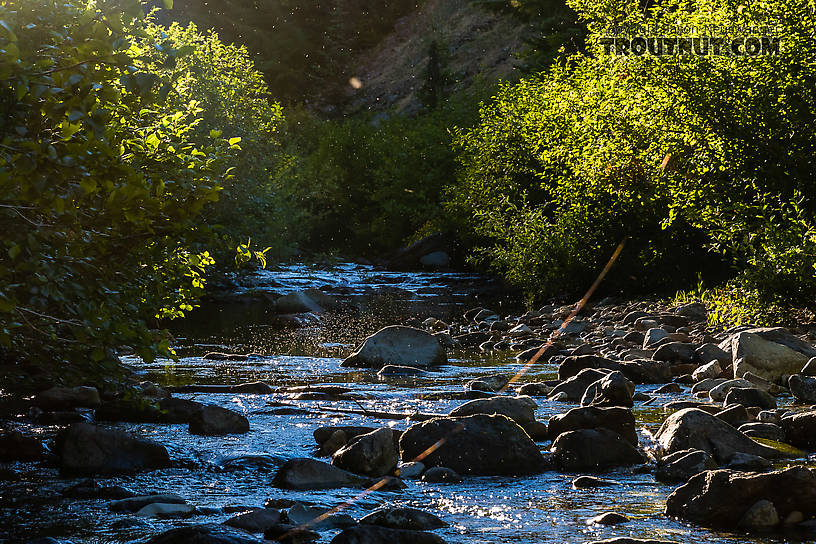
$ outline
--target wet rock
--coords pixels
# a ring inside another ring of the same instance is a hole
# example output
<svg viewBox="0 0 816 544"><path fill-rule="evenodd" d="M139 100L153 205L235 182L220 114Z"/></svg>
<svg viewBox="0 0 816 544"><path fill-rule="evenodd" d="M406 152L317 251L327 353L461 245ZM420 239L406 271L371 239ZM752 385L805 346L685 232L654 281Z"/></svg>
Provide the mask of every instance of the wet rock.
<svg viewBox="0 0 816 544"><path fill-rule="evenodd" d="M465 384L465 389L475 389L483 391L495 392L500 390L505 387L512 376L505 374L494 374L492 375L487 375L471 381Z"/></svg>
<svg viewBox="0 0 816 544"><path fill-rule="evenodd" d="M742 453L736 453L731 458L725 468L742 471L749 471L756 472L770 470L772 466L771 462L764 458L759 456Z"/></svg>
<svg viewBox="0 0 816 544"><path fill-rule="evenodd" d="M547 362L553 355L558 355L560 351L560 347L553 344L547 345L535 346L520 352L515 357L516 360L527 362L531 360L544 346L544 350L537 361L543 363Z"/></svg>
<svg viewBox="0 0 816 544"><path fill-rule="evenodd" d="M431 467L424 472L421 479L423 482L430 483L461 483L463 480L462 476L457 472L447 467Z"/></svg>
<svg viewBox="0 0 816 544"><path fill-rule="evenodd" d="M752 421L752 419L745 406L736 404L714 414L717 418L727 423L735 428L739 428L743 425Z"/></svg>
<svg viewBox="0 0 816 544"><path fill-rule="evenodd" d="M565 413L553 416L548 423L548 430L550 438L554 441L560 434L570 431L585 429L605 428L618 434L634 446L638 445L638 437L635 424L635 419L632 411L621 407L581 407L572 409Z"/></svg>
<svg viewBox="0 0 816 544"><path fill-rule="evenodd" d="M719 362L715 360L701 366L691 374L695 382L697 382L711 378L718 378L723 372L722 368Z"/></svg>
<svg viewBox="0 0 816 544"><path fill-rule="evenodd" d="M426 375L427 371L416 367L396 365L386 365L377 372L378 377L401 376L417 376Z"/></svg>
<svg viewBox="0 0 816 544"><path fill-rule="evenodd" d="M485 415L498 414L503 415L511 419L523 427L527 424L531 423L535 421L535 411L537 407L536 403L532 398L524 396L516 397L496 396L488 399L478 399L467 402L452 410L449 414L450 417L464 417L479 414L487 414Z"/></svg>
<svg viewBox="0 0 816 544"><path fill-rule="evenodd" d="M322 313L336 306L336 301L330 296L317 289L305 289L307 290L294 292L279 298L275 302L275 311L280 314L317 313Z"/></svg>
<svg viewBox="0 0 816 544"><path fill-rule="evenodd" d="M365 484L367 479L324 462L308 458L296 458L288 461L280 468L273 480L273 485L278 488L301 490L325 489L349 487L358 487Z"/></svg>
<svg viewBox="0 0 816 544"><path fill-rule="evenodd" d="M218 460L217 465L222 471L243 470L262 470L266 471L273 470L283 465L286 460L282 457L265 454L248 454L244 455L236 455L224 457Z"/></svg>
<svg viewBox="0 0 816 544"><path fill-rule="evenodd" d="M703 392L708 392L712 389L728 380L724 378L706 378L694 384L691 390L691 394L695 394Z"/></svg>
<svg viewBox="0 0 816 544"><path fill-rule="evenodd" d="M695 359L701 363L706 364L713 362L717 362L722 366L727 366L731 364L731 354L715 344L711 343L706 343L697 348L695 352Z"/></svg>
<svg viewBox="0 0 816 544"><path fill-rule="evenodd" d="M420 258L420 263L423 267L433 269L447 268L450 264L450 257L446 251L436 251L425 255Z"/></svg>
<svg viewBox="0 0 816 544"><path fill-rule="evenodd" d="M707 470L712 470L717 468L717 464L713 457L706 451L698 450L682 450L663 457L658 461L655 476L657 480L665 483L686 482L692 477Z"/></svg>
<svg viewBox="0 0 816 544"><path fill-rule="evenodd" d="M816 376L816 357L813 357L808 361L802 369L801 371L801 375L813 377Z"/></svg>
<svg viewBox="0 0 816 544"><path fill-rule="evenodd" d="M67 471L97 473L128 472L166 467L170 465L169 455L165 447L155 442L138 437L120 430L108 429L85 423L79 423L72 426L58 436L57 443L61 468Z"/></svg>
<svg viewBox="0 0 816 544"><path fill-rule="evenodd" d="M447 364L447 357L444 348L437 339L425 331L413 328L401 326L389 326L368 337L354 353L344 360L341 366L348 367L369 367L380 368L386 365L395 365L424 367Z"/></svg>
<svg viewBox="0 0 816 544"><path fill-rule="evenodd" d="M657 347L661 342L668 338L669 333L663 329L659 328L652 328L648 329L643 337L642 344L643 348L648 348Z"/></svg>
<svg viewBox="0 0 816 544"><path fill-rule="evenodd" d="M669 541L650 539L643 539L627 537L617 537L599 541L590 542L586 544L676 544L675 542Z"/></svg>
<svg viewBox="0 0 816 544"><path fill-rule="evenodd" d="M604 377L608 372L595 369L584 369L574 376L562 382L556 386L550 394L550 399L560 395L566 401L571 401L576 402L580 401L587 389L591 384Z"/></svg>
<svg viewBox="0 0 816 544"><path fill-rule="evenodd" d="M563 381L578 375L582 371L588 369L604 369L608 371L620 370L620 362L594 355L583 355L581 356L570 356L564 359L559 366L558 371L558 379Z"/></svg>
<svg viewBox="0 0 816 544"><path fill-rule="evenodd" d="M380 428L370 433L357 436L351 440L334 454L332 458L332 464L338 467L348 471L373 477L383 476L392 473L396 467L399 460L399 456L393 440L393 431L389 428Z"/></svg>
<svg viewBox="0 0 816 544"><path fill-rule="evenodd" d="M672 376L672 367L668 362L639 359L632 361L625 361L620 364L620 371L632 382L638 384L645 384L664 383L670 380Z"/></svg>
<svg viewBox="0 0 816 544"><path fill-rule="evenodd" d="M604 487L619 485L616 482L591 476L579 476L572 481L572 487L575 489L580 489Z"/></svg>
<svg viewBox="0 0 816 544"><path fill-rule="evenodd" d="M686 484L675 490L667 499L666 508L667 515L682 518L707 527L734 528L741 522L758 501L769 501L777 511L779 518L783 519L796 510L801 512L806 519L816 515L816 474L804 467L794 467L788 469L761 474L736 472L729 470L708 471L695 476Z"/></svg>
<svg viewBox="0 0 816 544"><path fill-rule="evenodd" d="M331 509L315 506L309 506L297 501L290 509L287 513L289 520L294 524L307 527L312 530L321 531L336 529L342 529L356 525L357 523L350 515L342 513L326 514Z"/></svg>
<svg viewBox="0 0 816 544"><path fill-rule="evenodd" d="M320 533L304 527L286 523L281 523L269 529L264 532L264 541L280 542L284 544L303 544L319 540L321 537Z"/></svg>
<svg viewBox="0 0 816 544"><path fill-rule="evenodd" d="M785 432L786 442L794 446L811 450L816 450L816 410L787 415L781 418L780 425Z"/></svg>
<svg viewBox="0 0 816 544"><path fill-rule="evenodd" d="M206 360L227 361L247 361L249 357L245 354L237 354L218 352L210 352L205 354L202 358Z"/></svg>
<svg viewBox="0 0 816 544"><path fill-rule="evenodd" d="M96 499L119 500L127 498L135 497L136 493L129 489L124 487L115 485L111 486L99 484L92 479L88 479L79 482L62 490L61 495L66 498L85 499Z"/></svg>
<svg viewBox="0 0 816 544"><path fill-rule="evenodd" d="M735 333L720 345L725 349L730 349L734 363L734 377L741 377L744 373L749 371L773 382L777 382L785 376L799 373L809 358L816 356L816 349L784 329L780 328L759 328Z"/></svg>
<svg viewBox="0 0 816 544"><path fill-rule="evenodd" d="M738 404L747 407L757 407L763 409L772 409L776 408L776 398L766 392L756 388L746 388L734 387L729 390L724 401L724 405L727 406Z"/></svg>
<svg viewBox="0 0 816 544"><path fill-rule="evenodd" d="M110 510L116 512L137 512L147 506L154 503L171 504L186 504L186 500L182 497L176 494L157 494L153 495L136 496L119 500L112 501L109 505Z"/></svg>
<svg viewBox="0 0 816 544"><path fill-rule="evenodd" d="M271 528L281 523L282 516L280 511L272 508L263 508L236 515L226 520L223 524L233 527L244 530L251 533L262 533Z"/></svg>
<svg viewBox="0 0 816 544"><path fill-rule="evenodd" d="M192 516L196 512L196 508L192 505L186 504L166 503L156 502L145 506L134 514L138 517L169 518L183 518Z"/></svg>
<svg viewBox="0 0 816 544"><path fill-rule="evenodd" d="M628 522L630 519L624 515L614 512L607 512L591 518L586 521L588 525L598 524L599 525L616 525Z"/></svg>
<svg viewBox="0 0 816 544"><path fill-rule="evenodd" d="M101 404L101 399L98 391L95 387L81 386L76 387L53 387L40 393L34 397L33 403L45 410L60 410L80 407L89 408L95 408Z"/></svg>
<svg viewBox="0 0 816 544"><path fill-rule="evenodd" d="M792 396L800 403L807 404L816 404L816 378L811 377L801 374L795 374L790 376L788 383Z"/></svg>
<svg viewBox="0 0 816 544"><path fill-rule="evenodd" d="M398 465L398 476L404 479L419 479L425 470L425 466L423 462L414 461Z"/></svg>
<svg viewBox="0 0 816 544"><path fill-rule="evenodd" d="M343 531L332 540L330 544L444 544L445 541L437 535L428 532L394 529L372 525L358 525L360 526L350 528Z"/></svg>
<svg viewBox="0 0 816 544"><path fill-rule="evenodd" d="M658 388L653 391L654 394L673 394L682 393L683 389L682 386L676 383L668 383Z"/></svg>
<svg viewBox="0 0 816 544"><path fill-rule="evenodd" d="M630 381L620 371L613 371L589 386L585 392L581 400L581 406L615 407L613 406L633 407L633 400L632 396L635 390L634 384Z"/></svg>
<svg viewBox="0 0 816 544"><path fill-rule="evenodd" d="M711 388L708 393L711 400L715 402L723 402L729 391L734 388L748 388L752 387L752 383L742 378L725 381Z"/></svg>
<svg viewBox="0 0 816 544"><path fill-rule="evenodd" d="M155 536L148 540L146 544L263 544L263 540L239 529L217 524L204 524L175 528Z"/></svg>
<svg viewBox="0 0 816 544"><path fill-rule="evenodd" d="M584 429L562 433L554 441L551 448L553 461L563 471L588 471L593 472L602 471L616 467L633 465L645 462L645 458L639 450L619 434L604 428Z"/></svg>
<svg viewBox="0 0 816 544"><path fill-rule="evenodd" d="M0 461L37 461L42 459L49 451L40 440L34 437L24 435L17 431L11 431L0 435Z"/></svg>
<svg viewBox="0 0 816 544"><path fill-rule="evenodd" d="M491 336L487 333L483 332L474 332L456 336L453 339L463 348L471 348L476 347L489 340Z"/></svg>
<svg viewBox="0 0 816 544"><path fill-rule="evenodd" d="M230 391L234 393L253 394L263 395L274 393L274 389L267 383L259 381L249 382L231 386Z"/></svg>
<svg viewBox="0 0 816 544"><path fill-rule="evenodd" d="M190 434L207 435L242 434L249 431L249 423L247 418L240 414L231 410L219 406L209 405L203 405L201 409L194 413L189 422L189 430Z"/></svg>
<svg viewBox="0 0 816 544"><path fill-rule="evenodd" d="M445 442L422 461L428 466L446 466L460 473L486 475L508 475L527 474L539 472L543 464L543 457L533 441L522 428L510 419L502 415L477 415L462 417L437 418L413 425L400 438L400 451L402 459L413 459L444 437Z"/></svg>
<svg viewBox="0 0 816 544"><path fill-rule="evenodd" d="M394 529L417 530L423 531L436 529L448 526L448 524L435 515L418 509L405 507L395 507L391 508L381 508L365 516L360 520L360 524L365 525L375 525Z"/></svg>
<svg viewBox="0 0 816 544"><path fill-rule="evenodd" d="M730 425L702 410L690 408L676 412L666 419L655 437L657 442L667 454L683 450L694 449L705 451L712 455L719 464L725 463L736 453L747 453L768 458L776 458L781 456L780 452L755 442Z"/></svg>
<svg viewBox="0 0 816 544"><path fill-rule="evenodd" d="M653 359L657 361L665 361L673 363L689 363L694 360L696 345L682 342L670 342L660 346L654 354Z"/></svg>
<svg viewBox="0 0 816 544"><path fill-rule="evenodd" d="M750 531L770 531L780 524L780 519L777 511L772 502L764 499L757 502L749 508L738 522L736 527Z"/></svg>
<svg viewBox="0 0 816 544"><path fill-rule="evenodd" d="M518 392L520 396L545 396L549 395L553 391L553 387L543 383L529 383L523 385L519 388Z"/></svg>

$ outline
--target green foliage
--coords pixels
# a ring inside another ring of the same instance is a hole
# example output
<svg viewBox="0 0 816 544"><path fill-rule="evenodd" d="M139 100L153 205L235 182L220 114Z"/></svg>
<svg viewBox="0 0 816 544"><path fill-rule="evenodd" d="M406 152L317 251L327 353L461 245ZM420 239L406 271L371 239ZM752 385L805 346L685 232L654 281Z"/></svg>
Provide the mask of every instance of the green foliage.
<svg viewBox="0 0 816 544"><path fill-rule="evenodd" d="M196 50L164 36L146 21L139 1L86 3L80 0L0 1L0 99L3 103L0 138L0 251L6 258L0 261L0 341L8 359L25 358L56 369L62 361L73 363L59 370L64 379L109 367L115 348L129 344L145 359L171 354L167 336L151 329L159 318L181 316L191 308L204 286L203 273L214 261L207 252L189 250L200 214L217 199L239 147L238 140L212 133L202 123L202 103L184 94L197 76L188 60ZM235 107L234 115L250 115Z"/></svg>
<svg viewBox="0 0 816 544"><path fill-rule="evenodd" d="M613 286L635 290L668 288L690 284L700 271L710 281L739 273L741 284L767 298L773 292L805 305L812 303L816 288L814 232L816 204L812 172L816 135L811 128L816 120L816 21L807 0L769 0L747 6L724 0L707 0L693 4L672 0L652 4L644 10L637 2L623 0L601 3L577 0L569 4L589 23L588 54L571 55L542 75L505 88L482 111L478 127L457 134L464 167L458 185L448 193L450 211L466 218L475 232L487 238L480 255L536 296L587 287L621 238L629 238L625 252L609 279ZM598 41L614 25L642 25L650 35L667 35L671 26L698 28L713 24L737 27L775 25L783 44L779 55L758 57L684 56L652 58L603 55Z"/></svg>

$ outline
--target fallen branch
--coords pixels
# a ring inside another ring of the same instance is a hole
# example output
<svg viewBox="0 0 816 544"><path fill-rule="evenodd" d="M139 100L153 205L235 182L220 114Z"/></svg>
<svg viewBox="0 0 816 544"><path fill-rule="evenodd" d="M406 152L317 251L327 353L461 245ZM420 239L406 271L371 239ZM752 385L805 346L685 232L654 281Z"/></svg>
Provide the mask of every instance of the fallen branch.
<svg viewBox="0 0 816 544"><path fill-rule="evenodd" d="M447 414L436 414L416 412L407 413L389 412L385 412L376 410L343 408L326 408L319 406L306 407L291 403L275 401L274 405L296 408L314 410L333 413L361 415L374 418L383 419L401 420L406 419L413 421L426 421L434 418L447 417Z"/></svg>

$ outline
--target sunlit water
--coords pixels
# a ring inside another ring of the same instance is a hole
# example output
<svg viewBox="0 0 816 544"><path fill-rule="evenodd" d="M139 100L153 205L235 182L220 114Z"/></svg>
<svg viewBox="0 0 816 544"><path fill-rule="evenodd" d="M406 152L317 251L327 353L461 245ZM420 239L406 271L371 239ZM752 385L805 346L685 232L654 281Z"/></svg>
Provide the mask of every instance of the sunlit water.
<svg viewBox="0 0 816 544"><path fill-rule="evenodd" d="M326 325L299 331L281 331L250 320L210 318L222 326L195 326L185 325L178 336L181 360L145 364L135 358L125 358L146 379L169 385L196 383L230 384L259 379L273 385L336 384L350 387L361 399L355 402L292 401L284 395L180 394L176 396L217 404L244 413L250 419L251 433L225 437L191 436L184 425L114 424L165 444L180 468L96 480L101 483L123 485L139 493L162 492L178 493L197 506L211 511L186 520L152 520L108 511L107 501L62 499L58 492L79 480L29 465L17 465L23 474L23 482L0 482L0 539L21 540L38 536L56 536L79 542L131 542L183 524L222 522L242 507L260 507L268 498L285 498L331 507L352 499L360 490L348 489L300 492L273 488L275 465L288 458L313 455L316 445L311 433L320 426L343 424L407 428L409 422L328 413L320 408L365 408L393 412L446 413L464 400L423 400L428 393L461 392L463 384L472 378L495 373L515 373L521 365L509 355L496 357L472 353L452 353L449 364L421 377L380 380L374 372L340 368L341 355L350 351L353 343L387 322L400 322L410 315L433 315L434 305L415 306L418 297L408 296L408 303L367 301L363 312L329 319ZM381 505L406 505L432 511L451 525L437 532L449 543L584 542L620 536L663 539L668 541L732 543L802 541L789 538L714 533L663 517L664 500L674 487L656 483L651 475L625 470L604 474L619 486L577 490L570 487L575 474L548 473L525 477L469 477L463 484L430 484L407 480L408 488L398 492L374 492L345 510L357 519ZM321 271L309 281L289 269L280 278L269 272L268 282L278 281L285 289L348 283L363 294L360 276L348 277L349 265L333 272ZM414 289L455 289L438 276L399 274L411 278L400 283ZM202 352L213 349L259 353L245 362L217 362L201 359ZM633 521L616 527L587 526L586 519L608 511L626 514ZM239 455L269 456L261 467L223 470L223 461ZM666 414L655 408L643 407L635 409L645 428L653 431ZM544 420L573 406L538 398L538 419ZM524 377L529 381L553 378L556 368L541 364ZM306 413L282 415L274 412L276 400L307 408ZM338 531L326 531L321 542L329 542ZM338 356L307 356L309 350ZM672 399L667 395L658 397L658 405ZM657 386L638 386L641 391L650 392ZM449 296L444 304L462 303ZM288 346L289 352L275 351Z"/></svg>

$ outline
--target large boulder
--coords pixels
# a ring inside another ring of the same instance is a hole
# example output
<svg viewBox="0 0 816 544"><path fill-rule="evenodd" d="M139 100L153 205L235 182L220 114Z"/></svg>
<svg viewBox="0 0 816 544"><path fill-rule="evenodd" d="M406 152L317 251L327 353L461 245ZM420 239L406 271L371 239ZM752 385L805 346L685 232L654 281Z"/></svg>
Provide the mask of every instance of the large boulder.
<svg viewBox="0 0 816 544"><path fill-rule="evenodd" d="M555 440L559 435L565 432L581 429L605 428L616 432L633 445L638 445L638 438L634 416L631 410L620 407L581 407L572 409L564 414L559 414L551 417L548 423L548 433L551 439Z"/></svg>
<svg viewBox="0 0 816 544"><path fill-rule="evenodd" d="M726 464L736 453L746 453L768 458L776 458L782 456L779 451L757 443L724 421L702 410L694 408L688 408L674 413L666 419L655 437L658 444L664 452L669 454L684 450L695 449L705 451L712 455L719 464Z"/></svg>
<svg viewBox="0 0 816 544"><path fill-rule="evenodd" d="M558 384L551 392L549 398L562 398L567 401L571 401L576 402L580 401L589 386L593 383L604 377L609 371L594 369L583 369L578 374L567 379Z"/></svg>
<svg viewBox="0 0 816 544"><path fill-rule="evenodd" d="M752 387L746 388L736 387L729 390L724 400L724 405L727 407L733 405L741 405L747 407L757 407L763 409L775 409L777 405L775 397L768 392Z"/></svg>
<svg viewBox="0 0 816 544"><path fill-rule="evenodd" d="M620 362L594 355L579 355L577 356L570 356L564 359L559 366L558 371L558 379L563 381L577 375L584 369L604 369L608 371L613 370L620 370Z"/></svg>
<svg viewBox="0 0 816 544"><path fill-rule="evenodd" d="M797 413L784 416L780 421L780 425L784 431L786 442L794 446L810 450L816 450L816 411L810 411Z"/></svg>
<svg viewBox="0 0 816 544"><path fill-rule="evenodd" d="M262 539L242 530L224 525L212 524L197 525L175 528L155 536L148 540L146 544L264 544Z"/></svg>
<svg viewBox="0 0 816 544"><path fill-rule="evenodd" d="M286 489L305 490L325 489L362 486L366 483L367 479L327 463L309 458L296 458L288 461L279 469L272 482L275 487Z"/></svg>
<svg viewBox="0 0 816 544"><path fill-rule="evenodd" d="M61 468L71 472L108 473L129 472L167 467L170 463L169 455L165 447L155 442L141 438L120 430L104 428L85 423L76 423L58 436L57 443Z"/></svg>
<svg viewBox="0 0 816 544"><path fill-rule="evenodd" d="M53 387L40 393L34 397L33 401L35 405L47 410L59 410L80 407L93 408L98 407L101 403L101 399L98 391L95 387L83 386L76 387Z"/></svg>
<svg viewBox="0 0 816 544"><path fill-rule="evenodd" d="M396 365L425 367L443 364L447 363L447 356L444 348L434 336L423 330L404 326L389 326L368 337L358 349L342 362L343 367L359 367L380 368L386 365Z"/></svg>
<svg viewBox="0 0 816 544"><path fill-rule="evenodd" d="M581 402L582 406L614 407L614 406L633 407L633 395L635 391L635 387L633 383L626 378L622 372L618 371L613 371L589 386L582 397Z"/></svg>
<svg viewBox="0 0 816 544"><path fill-rule="evenodd" d="M666 504L666 515L682 518L707 527L735 528L739 525L749 529L753 528L750 523L745 523L745 515L760 501L770 501L781 520L797 510L806 519L816 516L816 473L801 466L768 473L748 473L725 470L706 471L693 477L689 482L675 490L668 498Z"/></svg>
<svg viewBox="0 0 816 544"><path fill-rule="evenodd" d="M538 473L543 469L544 459L538 448L526 432L512 420L502 415L478 415L463 417L435 418L412 426L400 437L400 452L403 460L412 460L439 442L439 446L421 461L428 467L441 466L450 468L462 474L491 475L512 475Z"/></svg>
<svg viewBox="0 0 816 544"><path fill-rule="evenodd" d="M336 306L336 301L330 296L317 289L307 289L303 291L298 291L282 296L275 301L275 311L280 314L292 314L312 312L313 313L321 313Z"/></svg>
<svg viewBox="0 0 816 544"><path fill-rule="evenodd" d="M709 453L701 450L683 450L668 455L658 460L655 478L659 481L668 483L681 482L685 482L695 475L708 470L712 470L717 468L717 463Z"/></svg>
<svg viewBox="0 0 816 544"><path fill-rule="evenodd" d="M590 471L594 472L607 470L615 467L639 464L645 462L645 458L639 450L619 434L604 428L584 429L562 433L554 441L551 448L554 463L562 470L569 471Z"/></svg>
<svg viewBox="0 0 816 544"><path fill-rule="evenodd" d="M367 515L360 519L360 523L366 525L375 525L395 529L418 530L432 530L448 526L448 524L433 514L418 509L406 507L393 507L391 508L381 508Z"/></svg>
<svg viewBox="0 0 816 544"><path fill-rule="evenodd" d="M282 515L279 510L270 508L262 508L234 515L223 523L226 525L253 533L262 533L271 528L281 523L282 519Z"/></svg>
<svg viewBox="0 0 816 544"><path fill-rule="evenodd" d="M192 415L189 425L189 432L193 434L204 435L242 434L249 431L249 423L246 417L236 412L218 406L210 405L205 405Z"/></svg>
<svg viewBox="0 0 816 544"><path fill-rule="evenodd" d="M747 372L751 372L773 382L779 382L783 377L799 373L810 358L816 355L816 349L783 328L758 328L739 332L733 335L723 342L720 346L731 353L734 364L734 378L740 378Z"/></svg>
<svg viewBox="0 0 816 544"><path fill-rule="evenodd" d="M358 474L374 477L384 476L393 472L399 461L399 455L394 443L394 433L390 428L384 427L367 434L359 435L352 439L344 446L334 453L332 460L332 464L345 470Z"/></svg>
<svg viewBox="0 0 816 544"><path fill-rule="evenodd" d="M811 377L800 374L795 374L790 376L788 383L789 388L791 393L799 403L808 404L816 404L816 378Z"/></svg>
<svg viewBox="0 0 816 544"><path fill-rule="evenodd" d="M485 399L478 399L469 401L452 410L449 414L452 417L464 417L479 414L484 414L488 415L497 414L503 415L511 419L523 427L526 425L535 421L535 412L537 405L535 401L528 396L511 397L503 396L498 396Z"/></svg>
<svg viewBox="0 0 816 544"><path fill-rule="evenodd" d="M343 531L331 540L331 544L443 544L446 542L436 534L420 531L395 529L373 525L360 525L358 526L349 528Z"/></svg>
<svg viewBox="0 0 816 544"><path fill-rule="evenodd" d="M695 356L695 352L697 345L681 342L671 342L661 345L655 352L652 359L659 361L666 361L672 363L689 363L693 361Z"/></svg>

